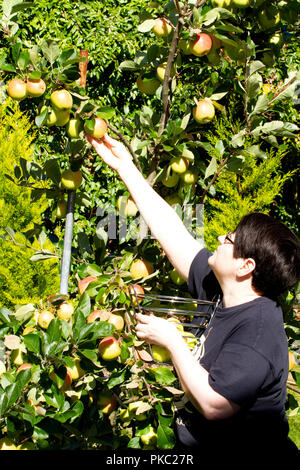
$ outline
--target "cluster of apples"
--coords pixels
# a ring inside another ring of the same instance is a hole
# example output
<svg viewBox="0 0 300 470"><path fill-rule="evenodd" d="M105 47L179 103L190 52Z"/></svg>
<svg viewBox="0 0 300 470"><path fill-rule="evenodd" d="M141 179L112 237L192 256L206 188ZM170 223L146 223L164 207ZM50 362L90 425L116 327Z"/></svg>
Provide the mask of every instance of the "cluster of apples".
<svg viewBox="0 0 300 470"><path fill-rule="evenodd" d="M184 55L193 55L198 57L207 56L209 62L214 65L218 64L220 60L218 52L221 46L221 41L213 35L204 32L200 32L192 39L180 39L179 46ZM156 78L152 72L138 75L136 82L137 86L140 91L148 95L154 95L161 84L164 80L167 62L162 62L156 69ZM206 124L213 120L215 113L215 109L212 101L207 98L204 98L197 101L196 105L193 109L193 116L196 122L200 124ZM169 21L165 18L156 18L154 23L153 30L156 37L165 38L169 36L173 29ZM170 78L174 77L176 73L176 67L174 63L171 65ZM170 184L174 180L171 178ZM187 175L187 178L191 177Z"/></svg>
<svg viewBox="0 0 300 470"><path fill-rule="evenodd" d="M39 114L46 113L47 117L45 123L47 127L57 126L66 128L66 132L70 139L80 139L82 130L87 134L97 139L101 139L107 131L107 121L97 116L94 117L94 127L92 128L76 114L72 113L73 103L73 98L71 93L66 89L62 87L51 92L49 105L43 104L39 110ZM47 86L45 82L42 78L28 78L24 80L16 77L9 81L7 88L8 95L14 100L21 101L26 98L40 98L46 92ZM69 190L74 190L78 189L82 181L82 172L79 170L68 169L63 171L61 179L61 184L64 189ZM65 217L67 212L67 205L63 195L58 200L56 215L59 219Z"/></svg>

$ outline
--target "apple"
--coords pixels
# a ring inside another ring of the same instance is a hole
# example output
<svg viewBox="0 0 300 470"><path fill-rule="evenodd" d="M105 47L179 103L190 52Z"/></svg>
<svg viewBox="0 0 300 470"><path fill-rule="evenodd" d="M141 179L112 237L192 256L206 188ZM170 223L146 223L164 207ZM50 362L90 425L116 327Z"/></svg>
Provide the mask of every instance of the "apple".
<svg viewBox="0 0 300 470"><path fill-rule="evenodd" d="M101 340L98 346L98 350L101 357L105 360L112 360L117 358L121 353L121 349L119 343L115 337L109 336Z"/></svg>
<svg viewBox="0 0 300 470"><path fill-rule="evenodd" d="M27 326L29 327L25 327L22 334L24 335L22 336L24 336L34 331L35 331L37 330L33 327Z"/></svg>
<svg viewBox="0 0 300 470"><path fill-rule="evenodd" d="M107 310L103 309L95 309L87 318L87 323L91 323L99 319L101 321L108 321L109 317L111 312Z"/></svg>
<svg viewBox="0 0 300 470"><path fill-rule="evenodd" d="M63 110L61 111L50 107L49 109L48 107L48 114L46 122L46 125L49 127L54 126L52 125L62 126L66 125L69 120L70 116L69 110ZM46 106L41 107L41 112L43 112L46 108Z"/></svg>
<svg viewBox="0 0 300 470"><path fill-rule="evenodd" d="M144 294L144 290L141 285L136 284L134 284L129 286L129 289L126 288L125 290L126 294L131 296L131 300L134 305L137 305L138 301L140 303L142 303Z"/></svg>
<svg viewBox="0 0 300 470"><path fill-rule="evenodd" d="M231 6L235 8L242 8L240 9L246 8L251 4L252 0L231 0Z"/></svg>
<svg viewBox="0 0 300 470"><path fill-rule="evenodd" d="M49 310L45 310L41 312L38 317L38 325L44 329L47 329L51 321L55 318L52 312L48 311Z"/></svg>
<svg viewBox="0 0 300 470"><path fill-rule="evenodd" d="M169 321L167 322L174 323L176 328L177 328L178 331L183 332L184 330L184 328L180 321L177 317L170 317L166 320Z"/></svg>
<svg viewBox="0 0 300 470"><path fill-rule="evenodd" d="M190 55L192 54L191 49L192 44L193 44L191 40L187 39L188 40L182 39L180 39L179 43L178 41L178 46L181 51L182 51L184 55Z"/></svg>
<svg viewBox="0 0 300 470"><path fill-rule="evenodd" d="M170 165L172 169L175 173L180 173L178 174L184 173L187 169L189 165L189 160L185 158L181 157L173 157L170 162Z"/></svg>
<svg viewBox="0 0 300 470"><path fill-rule="evenodd" d="M153 78L153 75L146 74L142 76L140 75L139 75L136 81L137 86L139 90L143 93L150 95L154 95L157 89L158 89L161 84L159 80L155 78Z"/></svg>
<svg viewBox="0 0 300 470"><path fill-rule="evenodd" d="M32 368L32 364L26 363L22 363L24 364L21 364L18 368L16 372L18 374L20 371L25 370L31 368Z"/></svg>
<svg viewBox="0 0 300 470"><path fill-rule="evenodd" d="M157 77L162 83L164 80L165 74L167 63L168 62L164 62L157 67L156 72ZM171 65L170 75L171 79L176 73L176 68L174 64Z"/></svg>
<svg viewBox="0 0 300 470"><path fill-rule="evenodd" d="M107 130L107 124L105 120L100 117L95 117L95 123L94 128L92 131L90 128L89 129L85 123L84 128L84 129L86 133L87 134L93 137L93 138L100 139L104 136Z"/></svg>
<svg viewBox="0 0 300 470"><path fill-rule="evenodd" d="M231 0L212 0L212 5L215 7L222 8L226 8L230 6L231 4Z"/></svg>
<svg viewBox="0 0 300 470"><path fill-rule="evenodd" d="M135 418L138 421L142 421L146 419L147 419L147 413L137 413L139 407L144 404L144 402L140 400L135 402L129 403L128 408L129 417Z"/></svg>
<svg viewBox="0 0 300 470"><path fill-rule="evenodd" d="M7 91L9 96L14 99L19 101L23 99L27 96L26 83L22 80L17 78L13 78L8 84Z"/></svg>
<svg viewBox="0 0 300 470"><path fill-rule="evenodd" d="M61 180L63 187L69 190L74 190L78 189L81 184L82 180L82 174L80 170L74 171L73 171L69 169L68 170L64 170L61 176Z"/></svg>
<svg viewBox="0 0 300 470"><path fill-rule="evenodd" d="M68 90L63 89L59 89L51 93L50 100L54 107L59 110L69 110L71 109L73 104L73 100L72 96Z"/></svg>
<svg viewBox="0 0 300 470"><path fill-rule="evenodd" d="M0 361L0 378L6 371L6 367L3 361L1 359Z"/></svg>
<svg viewBox="0 0 300 470"><path fill-rule="evenodd" d="M142 277L144 278L150 275L154 272L154 267L152 263L143 259L138 259L140 260L135 260L132 264L130 268L130 272L133 279L136 279Z"/></svg>
<svg viewBox="0 0 300 470"><path fill-rule="evenodd" d="M215 115L215 109L213 104L210 99L206 98L205 98L198 101L196 106L193 109L193 116L196 122L200 124L205 124L211 122Z"/></svg>
<svg viewBox="0 0 300 470"><path fill-rule="evenodd" d="M172 171L165 171L164 175L162 179L162 184L165 186L170 188L176 186L179 180L179 174L171 170Z"/></svg>
<svg viewBox="0 0 300 470"><path fill-rule="evenodd" d="M157 433L156 433L154 428L150 424L149 429L145 434L141 434L140 437L141 440L144 445L149 446L153 446L156 444L157 440Z"/></svg>
<svg viewBox="0 0 300 470"><path fill-rule="evenodd" d="M188 345L191 350L193 350L196 345L198 341L198 339L193 333L184 331L182 335L183 338Z"/></svg>
<svg viewBox="0 0 300 470"><path fill-rule="evenodd" d="M104 310L96 310L91 313L88 317L87 319L87 323L91 323L97 320L98 319L101 321L105 321L113 325L117 331L121 331L123 329L124 325L124 320L122 316L120 315L115 314L107 310L103 309Z"/></svg>
<svg viewBox="0 0 300 470"><path fill-rule="evenodd" d="M181 177L184 183L188 184L192 184L196 183L196 182L198 178L198 173L194 170L188 170L184 173L183 173Z"/></svg>
<svg viewBox="0 0 300 470"><path fill-rule="evenodd" d="M24 363L23 352L19 347L18 349L11 350L11 355L10 357L11 361L14 365L18 365L19 366L23 364Z"/></svg>
<svg viewBox="0 0 300 470"><path fill-rule="evenodd" d="M78 139L79 138L79 134L82 129L82 123L80 119L78 118L73 118L69 120L66 126L66 131L70 138Z"/></svg>
<svg viewBox="0 0 300 470"><path fill-rule="evenodd" d="M0 440L0 450L17 450L17 448L11 439L10 439L6 437L1 439Z"/></svg>
<svg viewBox="0 0 300 470"><path fill-rule="evenodd" d="M117 331L122 331L122 330L124 327L124 320L122 316L117 314L111 313L109 317L108 322L109 323L113 325Z"/></svg>
<svg viewBox="0 0 300 470"><path fill-rule="evenodd" d="M85 372L81 367L81 363L80 358L77 358L77 356L74 360L74 365L71 367L67 367L67 371L68 371L72 379L73 380L77 380L82 377L85 373Z"/></svg>
<svg viewBox="0 0 300 470"><path fill-rule="evenodd" d="M280 14L277 10L276 7L273 6L260 11L258 15L258 20L260 25L263 30L267 30L275 27L280 21Z"/></svg>
<svg viewBox="0 0 300 470"><path fill-rule="evenodd" d="M102 391L98 396L97 403L98 407L102 410L103 414L108 414L117 408L117 401L115 396L111 393L107 391Z"/></svg>
<svg viewBox="0 0 300 470"><path fill-rule="evenodd" d="M206 33L201 33L196 35L196 37L191 46L191 50L192 54L198 57L204 56L204 55L208 54L212 47L213 43L210 35Z"/></svg>
<svg viewBox="0 0 300 470"><path fill-rule="evenodd" d="M289 371L293 369L296 363L295 357L293 352L289 350L288 357L289 355Z"/></svg>
<svg viewBox="0 0 300 470"><path fill-rule="evenodd" d="M55 383L60 390L64 391L69 389L72 383L72 379L71 372L66 368L64 380L62 384L58 377L54 370L53 369L49 375L50 379Z"/></svg>
<svg viewBox="0 0 300 470"><path fill-rule="evenodd" d="M43 79L39 78L40 79L28 79L26 83L26 90L28 95L32 97L39 97L43 95L46 89L46 85Z"/></svg>
<svg viewBox="0 0 300 470"><path fill-rule="evenodd" d="M161 346L157 345L152 345L152 351L153 357L156 361L161 362L168 362L170 359L170 355L169 351L165 348Z"/></svg>
<svg viewBox="0 0 300 470"><path fill-rule="evenodd" d="M72 304L68 302L64 302L60 304L57 310L57 314L60 319L62 319L69 320L72 316L74 312L74 308Z"/></svg>
<svg viewBox="0 0 300 470"><path fill-rule="evenodd" d="M83 293L91 282L97 281L97 277L93 276L88 276L78 282L78 290L80 295L84 294Z"/></svg>
<svg viewBox="0 0 300 470"><path fill-rule="evenodd" d="M181 285L185 283L186 282L175 269L174 269L170 271L170 277L174 284L179 285Z"/></svg>
<svg viewBox="0 0 300 470"><path fill-rule="evenodd" d="M59 218L64 218L66 216L67 212L67 203L64 199L60 199L58 202L56 212L56 216Z"/></svg>
<svg viewBox="0 0 300 470"><path fill-rule="evenodd" d="M162 18L156 18L155 21L153 28L153 31L156 37L168 37L170 34L172 30L172 26L170 24L166 19Z"/></svg>
<svg viewBox="0 0 300 470"><path fill-rule="evenodd" d="M131 197L127 198L126 196L120 196L117 201L117 207L122 216L134 217L137 213L138 211L137 207L135 203Z"/></svg>

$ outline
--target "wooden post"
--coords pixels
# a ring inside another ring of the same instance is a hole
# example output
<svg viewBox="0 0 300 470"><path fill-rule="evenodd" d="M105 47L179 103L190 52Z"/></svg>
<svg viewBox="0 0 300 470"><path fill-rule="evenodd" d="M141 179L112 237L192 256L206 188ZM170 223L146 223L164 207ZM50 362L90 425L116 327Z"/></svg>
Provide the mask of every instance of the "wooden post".
<svg viewBox="0 0 300 470"><path fill-rule="evenodd" d="M66 218L64 240L62 260L61 270L60 287L60 294L64 295L68 295L68 289L69 277L71 262L71 256L73 233L74 216L75 202L76 191L74 190L68 192L67 213ZM79 62L80 80L80 86L85 88L86 86L87 67L88 61L88 50L80 50L80 57L86 57L86 62Z"/></svg>

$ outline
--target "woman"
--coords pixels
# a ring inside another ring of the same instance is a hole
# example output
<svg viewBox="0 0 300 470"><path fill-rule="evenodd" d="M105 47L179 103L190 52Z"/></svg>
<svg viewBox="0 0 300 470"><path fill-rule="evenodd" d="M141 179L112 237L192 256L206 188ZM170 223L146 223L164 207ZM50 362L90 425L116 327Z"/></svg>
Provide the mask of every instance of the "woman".
<svg viewBox="0 0 300 470"><path fill-rule="evenodd" d="M123 145L106 134L101 141L87 137L96 151L108 165L116 171L127 187L142 216L174 267L188 283L191 296L204 300L211 300L221 296L221 302L205 333L203 353L200 358L193 355L179 332L173 324L153 315L137 314L136 334L142 340L165 347L169 352L186 397L186 405L177 412L176 426L178 442L176 449L197 452L204 449L208 452L217 450L230 455L239 448L253 457L263 451L267 459L283 457L290 460L298 455L296 447L288 438L288 422L285 414L286 384L288 372L288 349L281 309L276 300L279 294L296 283L300 278L300 244L296 236L284 225L263 214L250 214L244 217L232 233L219 237L219 247L212 254L191 236L176 213L149 185L133 163L129 154Z"/></svg>

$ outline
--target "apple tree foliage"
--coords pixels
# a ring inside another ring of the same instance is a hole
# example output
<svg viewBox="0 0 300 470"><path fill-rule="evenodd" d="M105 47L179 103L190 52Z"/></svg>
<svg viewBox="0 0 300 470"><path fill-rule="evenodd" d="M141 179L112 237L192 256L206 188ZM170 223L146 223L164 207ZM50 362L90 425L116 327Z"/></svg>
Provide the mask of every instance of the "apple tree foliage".
<svg viewBox="0 0 300 470"><path fill-rule="evenodd" d="M40 262L54 256L60 257L63 249L63 222L54 214L57 203L68 194L61 186L61 172L68 168L83 171L83 185L77 190L69 297L76 307L71 321L55 319L45 331L36 325L36 312L47 307L55 312L60 296L41 299L40 304L0 310L1 331L8 368L0 379L1 393L0 414L2 430L11 436L16 434L19 442L33 441L38 448L140 448L144 446L142 437L153 426L157 433L156 446L161 449L173 447L175 441L172 429L174 397L181 394L172 367L153 364L145 346L134 336L134 318L126 288L131 281L130 264L138 256L154 263L155 272L141 281L148 292L188 295L186 284L175 286L169 276L170 265L154 239L144 237L147 229L139 219L122 220L116 208L119 195L128 194L116 175L99 160L85 140L82 129L78 138L70 138L63 126L47 127L47 109L52 91L62 87L68 89L74 99L71 114L92 129L95 115L106 119L111 134L125 143L139 169L163 198L177 197L180 205L204 205L207 244L212 247L209 233L231 229L244 213L256 209L274 213L299 231L289 197L284 198L283 185L287 182L295 193L297 132L297 104L300 79L295 42L299 4L296 0L249 1L247 7L227 6L220 0L161 1L147 3L142 10L138 1L110 2L75 2L39 2L31 8L28 2L11 0L2 3L2 34L5 44L0 53L0 68L7 81L17 75L22 78L43 78L48 88L40 98L25 98L19 106L28 112L37 135L35 153L39 161L25 162L15 169L15 183L27 187L29 177L35 181L30 194L33 202L46 194L50 206L44 214L44 231L56 245L56 253L35 252L31 261ZM282 297L286 318L286 329L291 349L296 348L297 328L294 305L299 303L299 287ZM126 328L120 333L105 321L87 325L86 318L96 308L116 308L125 318ZM113 334L121 342L121 355L113 362L102 361L97 352L99 339ZM215 108L215 116L209 123L199 124L192 114L197 100L208 98ZM203 32L215 40L211 53L199 57L191 53L190 45ZM80 358L85 374L66 390L61 389L67 367L73 366L75 356ZM97 397L102 389L112 391L119 405L108 416L99 409ZM163 181L171 174L171 161L173 157L184 158L189 167L170 188ZM19 348L33 368L16 373L17 365L10 361L11 351ZM156 37L153 28L157 17L165 18L171 26L171 33L165 37ZM79 68L85 64L79 49L90 51L86 88L80 83ZM97 277L81 297L77 290L77 282L88 276ZM141 93L136 81L139 76L156 88L149 94ZM129 403L140 401L139 413L125 417ZM192 229L196 230L197 215L193 210L189 216ZM164 80L157 79L157 67L163 64L165 68ZM26 326L36 328L30 334L22 335ZM279 209L271 205L279 194ZM56 383L49 376L53 369L57 374ZM294 381L299 384L299 374L293 372ZM32 235L40 236L40 225ZM243 204L232 204L239 197ZM298 409L290 399L289 407Z"/></svg>

